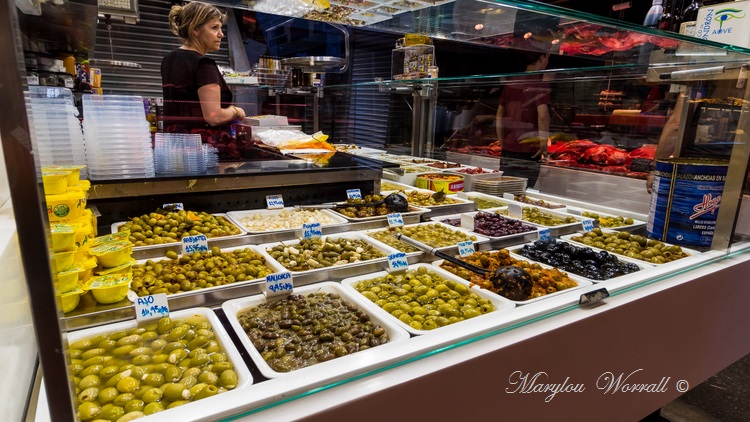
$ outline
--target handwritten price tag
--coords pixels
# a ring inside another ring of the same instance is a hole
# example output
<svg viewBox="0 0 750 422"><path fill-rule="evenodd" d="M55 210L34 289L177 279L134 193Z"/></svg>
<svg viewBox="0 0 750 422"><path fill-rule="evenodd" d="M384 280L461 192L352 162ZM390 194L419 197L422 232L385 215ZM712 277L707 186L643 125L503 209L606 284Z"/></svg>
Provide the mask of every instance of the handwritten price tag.
<svg viewBox="0 0 750 422"><path fill-rule="evenodd" d="M347 198L350 199L361 199L362 197L360 189L349 189L345 192L347 192Z"/></svg>
<svg viewBox="0 0 750 422"><path fill-rule="evenodd" d="M173 207L174 210L184 210L184 206L183 203L166 203L168 204L163 204L162 207L163 208L165 209L169 207Z"/></svg>
<svg viewBox="0 0 750 422"><path fill-rule="evenodd" d="M137 321L145 321L159 318L169 316L169 310L167 296L164 292L159 294L151 295L137 298L135 302L135 315Z"/></svg>
<svg viewBox="0 0 750 422"><path fill-rule="evenodd" d="M403 217L402 217L401 213L393 213L387 215L388 223L389 227L399 227L404 225Z"/></svg>
<svg viewBox="0 0 750 422"><path fill-rule="evenodd" d="M287 272L277 273L267 275L263 290L264 295L268 298L278 296L283 296L291 294L293 291L293 281L291 273Z"/></svg>
<svg viewBox="0 0 750 422"><path fill-rule="evenodd" d="M205 252L209 251L207 240L207 237L204 235L199 235L195 236L187 236L182 239L182 250L183 254L188 254L196 252Z"/></svg>
<svg viewBox="0 0 750 422"><path fill-rule="evenodd" d="M473 255L475 252L474 243L470 240L466 241L460 242L458 244L459 255L462 257Z"/></svg>
<svg viewBox="0 0 750 422"><path fill-rule="evenodd" d="M318 238L322 237L322 233L321 224L317 222L313 223L303 224L303 239L309 239Z"/></svg>
<svg viewBox="0 0 750 422"><path fill-rule="evenodd" d="M408 268L408 264L405 252L398 252L400 253L389 254L388 259L389 269L392 271L397 271L404 270Z"/></svg>
<svg viewBox="0 0 750 422"><path fill-rule="evenodd" d="M267 208L270 209L279 209L284 208L284 203L282 195L268 195L267 197L266 195Z"/></svg>
<svg viewBox="0 0 750 422"><path fill-rule="evenodd" d="M594 221L591 219L583 219L582 222L584 232L589 232L593 230L594 228Z"/></svg>
<svg viewBox="0 0 750 422"><path fill-rule="evenodd" d="M551 240L551 230L548 228L544 229L539 230L539 239L544 241L548 241Z"/></svg>

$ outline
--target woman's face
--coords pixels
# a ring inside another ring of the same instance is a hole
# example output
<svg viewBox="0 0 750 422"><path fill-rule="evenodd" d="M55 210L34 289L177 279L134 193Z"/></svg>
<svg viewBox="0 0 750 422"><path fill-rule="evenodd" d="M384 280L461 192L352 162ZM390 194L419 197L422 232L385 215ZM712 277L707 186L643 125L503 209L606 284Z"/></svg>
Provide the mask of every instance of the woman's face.
<svg viewBox="0 0 750 422"><path fill-rule="evenodd" d="M222 23L220 19L215 19L208 22L194 31L194 44L201 50L206 53L218 50L220 47L221 40L224 36L222 30Z"/></svg>

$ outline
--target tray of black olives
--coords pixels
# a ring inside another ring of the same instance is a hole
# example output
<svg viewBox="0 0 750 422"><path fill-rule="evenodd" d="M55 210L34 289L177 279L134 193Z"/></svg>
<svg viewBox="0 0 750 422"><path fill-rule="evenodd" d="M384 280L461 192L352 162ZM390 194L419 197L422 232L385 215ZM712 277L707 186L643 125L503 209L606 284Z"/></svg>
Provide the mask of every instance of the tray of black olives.
<svg viewBox="0 0 750 422"><path fill-rule="evenodd" d="M208 409L220 407L223 399L248 394L242 390L253 383L252 375L214 312L207 308L193 308L170 313L169 317L141 323L133 320L69 333L67 351L71 364L70 369L76 389L74 406L79 419L131 420L162 411L169 420L191 420L210 417Z"/></svg>
<svg viewBox="0 0 750 422"><path fill-rule="evenodd" d="M699 255L699 251L667 243L654 239L624 231L603 230L598 227L586 233L575 233L561 238L599 250L603 250L635 260L639 263L643 262L654 265L659 265L669 263L689 257Z"/></svg>
<svg viewBox="0 0 750 422"><path fill-rule="evenodd" d="M301 374L324 366L327 375L346 373L378 360L386 360L390 355L389 343L407 340L410 335L391 320L376 313L367 311L364 298L334 282L325 282L294 289L292 295L277 300L269 301L261 294L225 302L222 307L232 327L262 374L268 378L282 377L289 373Z"/></svg>
<svg viewBox="0 0 750 422"><path fill-rule="evenodd" d="M598 250L584 246L580 246L564 240L551 239L546 241L539 240L517 247L509 248L510 253L518 258L539 262L582 277L596 283L614 280L641 271L653 268L653 266L622 258L606 251Z"/></svg>

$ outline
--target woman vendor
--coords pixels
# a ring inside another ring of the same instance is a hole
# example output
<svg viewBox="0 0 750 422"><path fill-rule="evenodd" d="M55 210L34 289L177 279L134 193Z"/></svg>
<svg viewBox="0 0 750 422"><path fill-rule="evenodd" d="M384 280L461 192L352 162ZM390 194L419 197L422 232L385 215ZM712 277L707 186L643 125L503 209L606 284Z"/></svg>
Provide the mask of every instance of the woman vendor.
<svg viewBox="0 0 750 422"><path fill-rule="evenodd" d="M200 133L207 142L206 135L226 137L231 136L230 124L233 120L245 118L245 113L242 108L231 105L232 95L214 60L206 56L207 53L218 50L223 37L222 26L227 17L213 5L195 1L182 6L174 5L169 14L170 30L182 39L182 46L166 55L163 59L161 65L164 105L164 131L172 133Z"/></svg>

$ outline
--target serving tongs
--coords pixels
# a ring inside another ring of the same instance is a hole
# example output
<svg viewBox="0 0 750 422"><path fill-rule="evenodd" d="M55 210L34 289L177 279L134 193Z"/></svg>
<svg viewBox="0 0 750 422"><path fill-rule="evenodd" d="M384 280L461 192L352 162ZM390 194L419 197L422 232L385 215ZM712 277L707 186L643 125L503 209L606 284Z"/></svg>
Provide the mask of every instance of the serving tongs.
<svg viewBox="0 0 750 422"><path fill-rule="evenodd" d="M388 194L383 200L369 203L330 203L315 205L297 205L293 207L296 209L329 209L355 207L377 207L384 204L389 211L400 212L408 212L409 206L407 199L404 196L397 193Z"/></svg>
<svg viewBox="0 0 750 422"><path fill-rule="evenodd" d="M503 296L511 300L523 301L529 299L531 295L533 286L531 277L528 272L521 268L514 266L507 266L501 267L493 271L475 266L455 257L440 251L430 246L397 232L391 233L399 240L416 248L427 253L443 259L451 263L476 273L488 279L498 291Z"/></svg>

